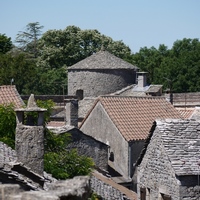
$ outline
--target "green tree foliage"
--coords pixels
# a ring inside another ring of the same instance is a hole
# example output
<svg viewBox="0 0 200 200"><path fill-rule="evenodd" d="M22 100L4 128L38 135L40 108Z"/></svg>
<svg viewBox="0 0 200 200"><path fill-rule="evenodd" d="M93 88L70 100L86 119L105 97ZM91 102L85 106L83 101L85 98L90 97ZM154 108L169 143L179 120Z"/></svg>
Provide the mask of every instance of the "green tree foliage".
<svg viewBox="0 0 200 200"><path fill-rule="evenodd" d="M11 104L9 105L0 105L0 141L4 142L6 144L12 148L14 148L15 144L15 135L16 119L16 115L14 110L14 106Z"/></svg>
<svg viewBox="0 0 200 200"><path fill-rule="evenodd" d="M44 69L37 67L37 72L39 80L38 81L34 88L37 94L49 94L49 95L53 94L60 95L67 94L67 68L64 66L58 69L52 68L54 69Z"/></svg>
<svg viewBox="0 0 200 200"><path fill-rule="evenodd" d="M92 159L88 157L78 155L77 150L75 149L70 150L66 150L66 146L70 141L70 135L66 133L65 134L57 135L54 134L48 130L46 130L45 141L45 157L44 161L45 171L52 174L52 176L58 179L62 179L71 178L75 176L82 175L88 175L94 167L94 163Z"/></svg>
<svg viewBox="0 0 200 200"><path fill-rule="evenodd" d="M23 51L27 53L28 53L35 58L37 57L39 49L38 48L38 41L42 33L43 26L40 25L39 22L34 22L26 25L25 31L20 31L17 35L16 40L15 42L19 45L18 47Z"/></svg>
<svg viewBox="0 0 200 200"><path fill-rule="evenodd" d="M8 37L4 34L0 34L0 54L5 54L6 53L12 49L12 42L10 37Z"/></svg>
<svg viewBox="0 0 200 200"><path fill-rule="evenodd" d="M14 80L13 84L15 84L19 93L22 94L28 94L33 93L37 94L37 91L36 91L38 87L40 74L37 73L37 68L35 63L33 60L27 59L26 54L21 53L14 56L10 54L6 54L0 55L0 84L3 85L9 85L11 84L11 80Z"/></svg>
<svg viewBox="0 0 200 200"><path fill-rule="evenodd" d="M81 156L77 153L76 149L71 150L67 150L67 145L70 141L70 134L67 133L59 135L54 134L47 129L45 129L45 141L44 146L45 144L44 167L45 171L52 174L55 178L60 179L72 178L72 177L80 175L88 175L94 167L94 163L91 158L85 156ZM0 105L0 140L8 145L14 149L15 145L15 139L16 119L16 115L14 110L14 106L12 105ZM46 123L49 119L52 108L55 104L50 100L45 101L37 100L37 106L48 109L45 115L45 121Z"/></svg>
<svg viewBox="0 0 200 200"><path fill-rule="evenodd" d="M175 92L196 92L200 90L200 82L199 78L200 70L200 43L198 39L188 39L184 38L183 40L178 40L174 42L173 46L170 50L164 45L160 45L158 49L153 47L149 49L147 47L141 48L139 52L134 55L133 58L136 64L140 69L149 73L149 83L154 84L163 84L165 88L171 88Z"/></svg>
<svg viewBox="0 0 200 200"><path fill-rule="evenodd" d="M121 41L114 42L111 38L101 34L101 33L96 30L82 30L75 26L69 26L63 30L51 30L44 33L39 42L40 50L40 55L38 59L38 65L43 68L47 68L50 69L63 67L65 65L70 66L100 50L102 46L109 51L119 57L124 58L128 57L131 53L131 49Z"/></svg>

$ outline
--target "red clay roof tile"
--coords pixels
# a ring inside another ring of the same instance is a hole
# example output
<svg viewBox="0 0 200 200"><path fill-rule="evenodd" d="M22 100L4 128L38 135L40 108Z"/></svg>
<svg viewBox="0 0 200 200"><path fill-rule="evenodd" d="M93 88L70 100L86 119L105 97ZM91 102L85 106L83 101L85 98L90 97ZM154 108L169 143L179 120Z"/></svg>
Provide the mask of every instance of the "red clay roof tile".
<svg viewBox="0 0 200 200"><path fill-rule="evenodd" d="M2 85L4 86L0 86L0 104L7 105L12 103L15 107L16 108L20 108L24 106L25 105L18 92L15 86L16 85Z"/></svg>
<svg viewBox="0 0 200 200"><path fill-rule="evenodd" d="M107 113L116 126L123 136L127 141L138 140L142 140L146 138L152 126L152 124L156 119L175 118L183 118L179 112L167 101L161 97L137 97L107 96L103 96L99 98L99 100L105 109Z"/></svg>

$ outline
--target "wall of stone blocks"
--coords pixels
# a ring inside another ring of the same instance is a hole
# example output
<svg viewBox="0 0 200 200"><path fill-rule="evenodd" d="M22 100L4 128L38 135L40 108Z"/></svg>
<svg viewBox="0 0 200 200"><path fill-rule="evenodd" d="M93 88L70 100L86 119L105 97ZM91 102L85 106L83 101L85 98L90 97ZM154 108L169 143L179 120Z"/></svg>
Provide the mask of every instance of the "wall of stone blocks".
<svg viewBox="0 0 200 200"><path fill-rule="evenodd" d="M135 70L133 69L116 69L112 70L107 69L91 70L79 70L69 69L68 72L68 95L76 95L76 91L79 90L83 90L83 97L96 97L100 95L103 95L112 93L127 86L135 83L136 77Z"/></svg>
<svg viewBox="0 0 200 200"><path fill-rule="evenodd" d="M108 149L109 147L103 143L98 141L91 137L87 135L86 135L77 129L74 129L68 132L71 134L72 141L68 144L67 148L70 149L76 148L78 152L79 155L84 155L92 158L95 163L96 166L102 170L106 170L107 172L108 166Z"/></svg>
<svg viewBox="0 0 200 200"><path fill-rule="evenodd" d="M200 174L198 175L192 175L182 176L178 177L179 181L181 182L180 191L180 199L186 200L190 199L191 200L199 200L200 198Z"/></svg>
<svg viewBox="0 0 200 200"><path fill-rule="evenodd" d="M63 181L58 181L54 183L50 184L48 190L28 191L23 191L19 185L15 184L0 184L0 199L3 200L39 200L37 199L44 200L62 200L66 199L81 200L88 200L91 195L92 192L90 186L89 177L85 176L77 176L72 179L68 179Z"/></svg>
<svg viewBox="0 0 200 200"><path fill-rule="evenodd" d="M43 175L44 165L43 159L44 153L44 130L43 126L28 126L20 124L18 124L16 128L15 143L15 148L17 156L18 161L22 163L33 171L39 174L39 175Z"/></svg>
<svg viewBox="0 0 200 200"><path fill-rule="evenodd" d="M101 180L94 176L91 176L91 181L90 179L91 187L92 191L98 195L102 197L102 199L111 200L130 200L127 196L117 189L113 187L112 186L107 184Z"/></svg>
<svg viewBox="0 0 200 200"><path fill-rule="evenodd" d="M180 182L178 181L169 161L165 151L162 145L159 134L155 134L155 131L154 134L149 145L141 163L138 169L137 176L137 187L138 199L140 199L140 188L145 188L149 190L150 195L150 199L155 199L153 200L159 199L160 194L165 194L171 196L171 200L176 200L180 199Z"/></svg>

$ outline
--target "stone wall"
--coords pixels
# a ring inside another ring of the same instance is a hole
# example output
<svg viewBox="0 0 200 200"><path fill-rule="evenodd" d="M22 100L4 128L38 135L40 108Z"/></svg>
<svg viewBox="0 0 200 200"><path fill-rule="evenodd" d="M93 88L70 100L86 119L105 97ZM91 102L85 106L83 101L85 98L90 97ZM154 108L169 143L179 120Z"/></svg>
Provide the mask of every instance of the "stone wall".
<svg viewBox="0 0 200 200"><path fill-rule="evenodd" d="M87 156L92 158L95 163L96 166L102 170L106 170L107 172L108 166L108 146L103 143L98 141L91 137L87 135L86 135L79 130L77 129L73 129L68 132L71 134L72 140L70 144L69 144L67 148L70 149L76 148L78 152L79 155L82 155Z"/></svg>
<svg viewBox="0 0 200 200"><path fill-rule="evenodd" d="M113 154L112 164L117 172L119 173L126 178L130 178L129 163L128 159L129 157L129 146L127 141L125 140L111 120L100 103L98 103L95 107L90 115L86 120L81 128L80 128L84 133L93 137L97 140L102 142L110 146L109 153L109 154Z"/></svg>
<svg viewBox="0 0 200 200"><path fill-rule="evenodd" d="M180 199L185 200L199 200L200 198L200 185L199 180L200 182L200 177L199 177L195 175L191 176L184 176L178 177L179 181L181 182L180 191Z"/></svg>
<svg viewBox="0 0 200 200"><path fill-rule="evenodd" d="M180 199L179 189L180 183L177 179L173 169L172 168L166 153L162 145L159 134L156 134L156 130L153 136L141 163L138 169L137 180L138 183L137 186L138 199L140 199L140 189L143 188L147 190L150 194L150 198L155 200L161 198L161 194L163 194L171 196L171 200L176 200Z"/></svg>
<svg viewBox="0 0 200 200"><path fill-rule="evenodd" d="M43 162L44 150L44 130L43 126L28 126L20 124L18 124L16 128L15 148L17 156L18 161L22 163L36 173L40 175L43 175L44 166Z"/></svg>
<svg viewBox="0 0 200 200"><path fill-rule="evenodd" d="M48 191L41 190L39 191L23 191L18 184L0 184L0 199L5 200L39 200L37 199L44 200L88 200L88 199L91 195L91 190L89 181L89 177L83 177L79 176L72 179L70 179L63 181L58 181L49 185Z"/></svg>
<svg viewBox="0 0 200 200"><path fill-rule="evenodd" d="M110 179L109 184L108 184L105 177L102 178L105 180L101 180L99 177L92 175L90 180L91 186L92 191L101 197L102 197L103 200L136 200L135 194L131 191L127 189L120 185L115 183L112 186L112 182ZM115 188L114 186L115 184Z"/></svg>
<svg viewBox="0 0 200 200"><path fill-rule="evenodd" d="M112 69L114 70L105 69L87 70L69 69L68 72L68 94L71 95L76 95L76 91L79 90L83 90L83 97L96 97L100 95L103 95L112 93L116 91L134 83L135 83L136 76L135 73L134 69Z"/></svg>

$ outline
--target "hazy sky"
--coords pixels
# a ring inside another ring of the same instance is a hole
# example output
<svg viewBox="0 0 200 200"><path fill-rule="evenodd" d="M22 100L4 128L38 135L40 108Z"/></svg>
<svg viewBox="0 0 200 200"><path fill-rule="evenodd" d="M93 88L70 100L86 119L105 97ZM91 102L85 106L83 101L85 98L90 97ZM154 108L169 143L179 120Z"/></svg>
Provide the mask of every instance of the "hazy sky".
<svg viewBox="0 0 200 200"><path fill-rule="evenodd" d="M13 42L18 32L25 30L26 25L31 22L38 22L44 26L43 32L52 29L64 29L70 25L74 25L82 29L97 29L100 33L110 37L114 40L121 40L130 47L133 53L138 52L140 48L146 46L149 48L153 46L158 48L159 44L164 44L170 48L176 40L181 40L184 38L200 38L200 0L0 0L0 33L12 38Z"/></svg>

